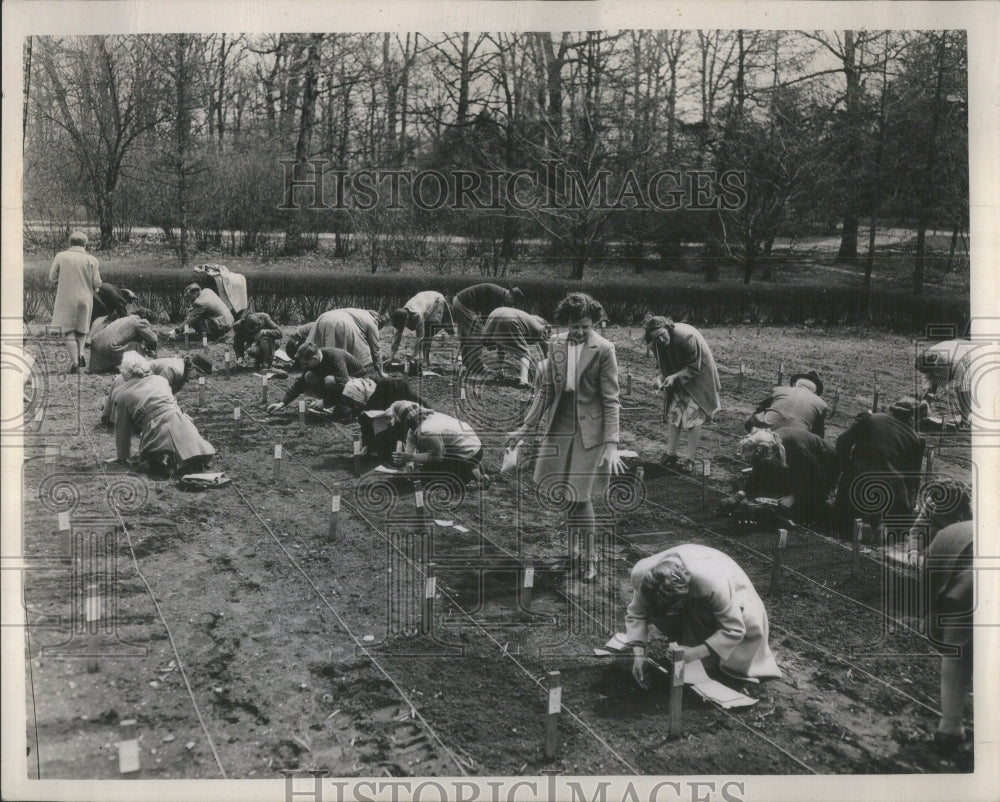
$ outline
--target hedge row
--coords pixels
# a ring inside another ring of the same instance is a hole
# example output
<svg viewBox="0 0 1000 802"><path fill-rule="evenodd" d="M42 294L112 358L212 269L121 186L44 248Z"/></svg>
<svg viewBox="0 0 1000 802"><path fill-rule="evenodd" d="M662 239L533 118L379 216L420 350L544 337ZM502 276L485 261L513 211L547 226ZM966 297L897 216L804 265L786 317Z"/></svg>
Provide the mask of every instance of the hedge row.
<svg viewBox="0 0 1000 802"><path fill-rule="evenodd" d="M758 324L834 326L859 325L908 334L922 333L929 324L953 323L960 332L967 327L970 313L967 299L921 296L894 290L872 289L867 312L862 309L859 288L839 285L824 287L759 283L743 286L716 284L669 285L654 277L609 282L593 280L576 282L555 278L519 278L516 283L525 292L525 308L548 318L563 295L572 290L588 291L603 304L611 322L624 325L641 323L648 314L670 314L676 319L702 324ZM389 311L402 305L413 294L432 287L451 298L455 292L477 281L469 276L412 276L393 274L350 275L277 272L248 279L252 308L270 313L282 325L312 320L327 309L351 306ZM134 290L141 302L166 320L175 321L182 317L185 304L181 292L188 275L174 271L136 273L121 271L101 272L105 280ZM41 274L25 275L24 319L48 319L55 292Z"/></svg>

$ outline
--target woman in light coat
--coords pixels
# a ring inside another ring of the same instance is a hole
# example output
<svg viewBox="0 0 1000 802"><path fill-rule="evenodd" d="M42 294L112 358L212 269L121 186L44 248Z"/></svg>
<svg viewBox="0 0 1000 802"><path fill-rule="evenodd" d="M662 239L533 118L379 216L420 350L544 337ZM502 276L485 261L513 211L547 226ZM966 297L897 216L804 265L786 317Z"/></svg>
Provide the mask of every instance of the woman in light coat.
<svg viewBox="0 0 1000 802"><path fill-rule="evenodd" d="M98 260L84 250L89 238L83 232L75 231L70 236L68 249L57 254L50 268L49 281L58 285L52 314L51 325L60 328L65 336L66 349L69 356L71 374L86 366L83 354L84 346L91 323L94 295L102 286Z"/></svg>
<svg viewBox="0 0 1000 802"><path fill-rule="evenodd" d="M626 610L626 634L633 653L633 676L640 687L646 687L645 665L650 623L670 640L683 646L685 663L716 656L723 671L736 679L780 677L781 673L768 646L768 619L764 605L746 574L733 559L721 551L702 545L682 544L639 561L632 570L633 597Z"/></svg>
<svg viewBox="0 0 1000 802"><path fill-rule="evenodd" d="M721 386L717 367L708 344L700 332L692 326L673 322L670 318L657 316L650 319L645 326L645 341L656 357L661 376L656 386L668 395L667 416L668 420L667 451L662 463L668 466L678 464L677 450L682 430L688 433L687 450L679 467L690 470L700 442L703 424L721 408L719 393Z"/></svg>
<svg viewBox="0 0 1000 802"><path fill-rule="evenodd" d="M586 565L584 579L589 582L597 577L599 556L595 547L595 521L592 496L607 489L611 474L621 473L625 468L618 454L620 404L617 361L613 344L597 334L593 327L604 318L604 310L598 302L585 293L571 293L557 307L555 317L558 324L568 326L568 332L553 339L542 375L540 397L532 404L524 424L508 435L507 446L514 446L541 421L543 437L533 476L540 493L554 499L563 498L568 505L569 543L571 557Z"/></svg>
<svg viewBox="0 0 1000 802"><path fill-rule="evenodd" d="M126 379L112 394L111 405L114 411L116 451L117 461L124 463L130 459L132 435L138 434L140 439L139 448L140 457L148 462L152 473L167 476L174 472L181 473L205 470L216 452L211 444L202 438L191 418L180 410L166 378L151 373L150 362L135 352L129 352L122 360L121 373Z"/></svg>

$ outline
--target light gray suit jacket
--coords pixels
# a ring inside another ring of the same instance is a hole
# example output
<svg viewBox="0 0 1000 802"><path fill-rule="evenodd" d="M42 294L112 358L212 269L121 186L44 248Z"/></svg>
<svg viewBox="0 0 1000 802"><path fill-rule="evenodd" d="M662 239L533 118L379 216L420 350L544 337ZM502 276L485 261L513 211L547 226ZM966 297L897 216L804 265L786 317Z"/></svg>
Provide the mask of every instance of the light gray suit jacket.
<svg viewBox="0 0 1000 802"><path fill-rule="evenodd" d="M584 446L590 448L603 443L619 441L620 389L618 379L618 369L614 345L592 330L581 350L576 373L576 393L577 418ZM552 427L559 400L566 388L567 370L567 334L560 334L552 340L548 359L541 363L540 399L530 407L525 423L530 429L543 421L542 434L547 435Z"/></svg>

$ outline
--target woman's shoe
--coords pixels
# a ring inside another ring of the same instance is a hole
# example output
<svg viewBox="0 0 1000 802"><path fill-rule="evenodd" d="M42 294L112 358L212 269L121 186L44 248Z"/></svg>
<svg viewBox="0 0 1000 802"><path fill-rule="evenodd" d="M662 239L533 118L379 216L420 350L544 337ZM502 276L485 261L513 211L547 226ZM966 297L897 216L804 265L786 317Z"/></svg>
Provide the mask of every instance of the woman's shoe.
<svg viewBox="0 0 1000 802"><path fill-rule="evenodd" d="M661 466L669 468L672 468L676 466L679 460L679 456L676 454L666 454L661 458L660 463Z"/></svg>

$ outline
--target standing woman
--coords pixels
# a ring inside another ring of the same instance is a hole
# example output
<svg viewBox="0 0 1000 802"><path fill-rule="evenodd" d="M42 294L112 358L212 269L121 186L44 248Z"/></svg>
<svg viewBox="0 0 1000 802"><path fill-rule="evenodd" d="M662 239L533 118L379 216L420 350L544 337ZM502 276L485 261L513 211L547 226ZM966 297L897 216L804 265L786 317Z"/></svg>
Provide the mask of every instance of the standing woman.
<svg viewBox="0 0 1000 802"><path fill-rule="evenodd" d="M656 388L663 390L668 396L667 409L668 426L667 435L667 451L662 461L665 466L677 465L685 471L691 467L701 439L703 422L711 419L721 407L719 393L721 386L717 367L709 347L702 334L695 327L681 323L675 323L668 317L655 316L645 324L645 341L656 356L661 376ZM677 450L682 429L688 432L687 450L682 462L678 457Z"/></svg>
<svg viewBox="0 0 1000 802"><path fill-rule="evenodd" d="M533 476L541 491L566 496L569 504L568 514L570 554L586 563L585 581L596 579L598 557L595 546L595 522L592 494L606 491L611 473L618 474L625 470L618 451L620 405L617 361L613 344L598 335L593 327L604 318L604 310L596 300L584 293L575 292L568 295L556 308L555 321L568 327L568 332L553 339L547 364L543 363L539 404L533 403L523 425L508 435L507 444L512 447L542 420L543 437Z"/></svg>
<svg viewBox="0 0 1000 802"><path fill-rule="evenodd" d="M58 285L50 325L60 327L65 334L65 343L70 362L70 373L76 373L86 365L83 355L83 349L90 326L94 295L102 286L98 260L84 250L89 238L83 232L75 231L69 237L69 248L57 254L50 268L49 281Z"/></svg>

